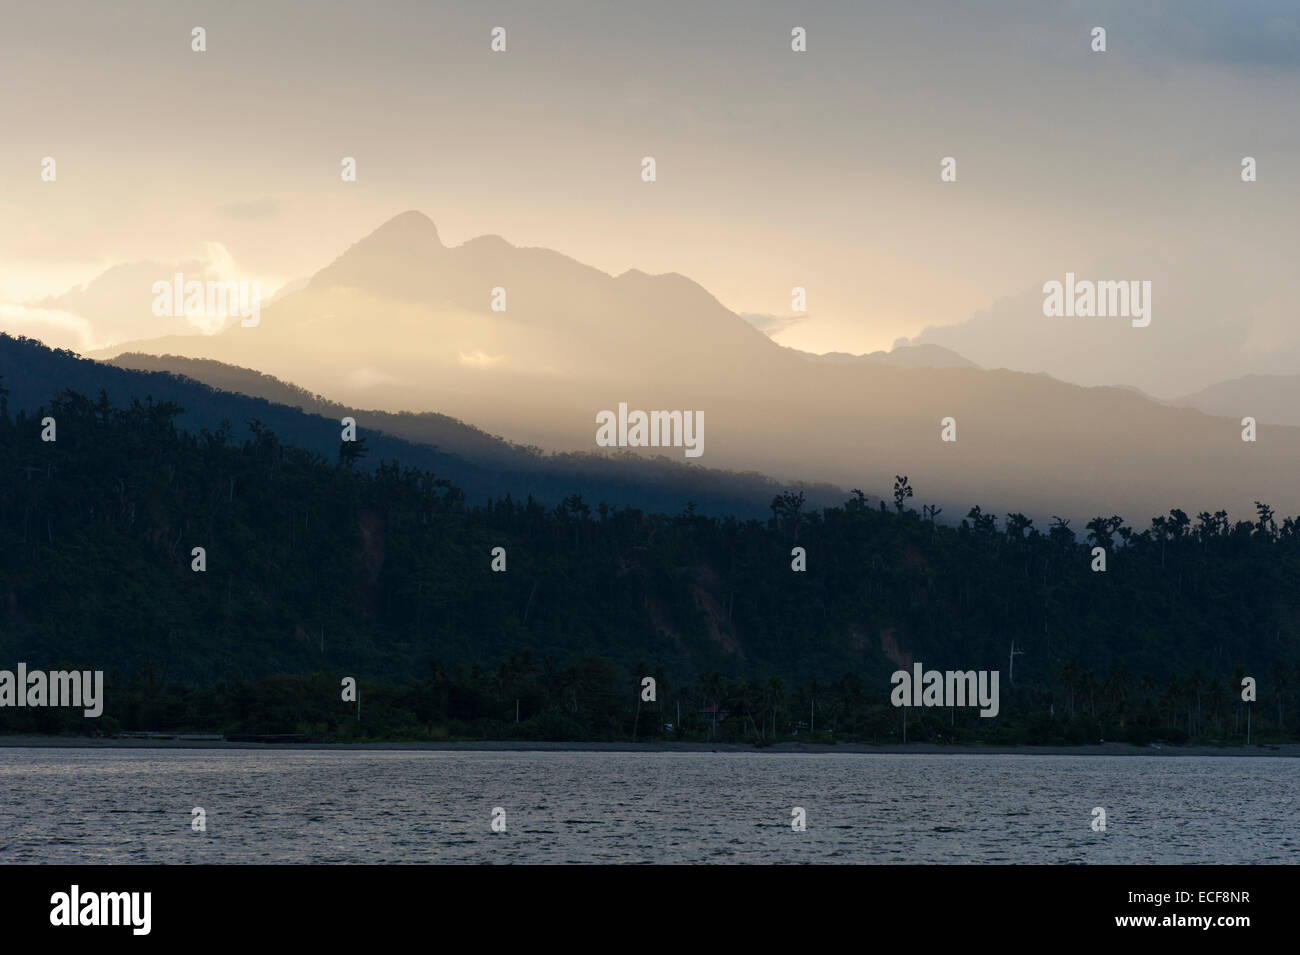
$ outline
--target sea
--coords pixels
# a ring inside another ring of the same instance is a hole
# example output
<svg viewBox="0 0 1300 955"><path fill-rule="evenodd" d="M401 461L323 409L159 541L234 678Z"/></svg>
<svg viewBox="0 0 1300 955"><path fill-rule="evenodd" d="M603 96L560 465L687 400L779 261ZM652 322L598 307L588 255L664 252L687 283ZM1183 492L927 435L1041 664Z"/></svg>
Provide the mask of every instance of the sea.
<svg viewBox="0 0 1300 955"><path fill-rule="evenodd" d="M0 864L209 863L447 864L610 863L643 864L967 864L1300 863L1300 761L1295 758L1029 755L801 754L758 752L605 752L0 748Z"/></svg>

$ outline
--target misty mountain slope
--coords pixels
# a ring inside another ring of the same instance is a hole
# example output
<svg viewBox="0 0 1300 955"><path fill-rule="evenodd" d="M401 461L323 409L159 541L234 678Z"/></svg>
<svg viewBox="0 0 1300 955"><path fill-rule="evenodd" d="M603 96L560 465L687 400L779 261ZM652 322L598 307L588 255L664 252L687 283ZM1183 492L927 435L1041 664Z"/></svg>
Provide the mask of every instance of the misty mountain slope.
<svg viewBox="0 0 1300 955"><path fill-rule="evenodd" d="M842 363L876 364L910 368L979 367L954 351L935 344L924 343L915 345L897 345L889 351L879 351L858 355L840 352L832 352L807 357L822 361Z"/></svg>
<svg viewBox="0 0 1300 955"><path fill-rule="evenodd" d="M923 500L953 510L977 502L986 508L1084 521L1103 511L1141 520L1179 506L1190 513L1227 507L1235 515L1250 515L1255 499L1288 511L1300 510L1300 487L1291 479L1300 464L1300 431L1264 424L1255 443L1241 442L1239 421L1166 406L1125 388L1082 388L1041 375L967 367L901 367L876 361L818 359L781 347L685 277L629 272L615 278L547 250L517 248L494 236L447 249L425 215L407 212L379 228L314 276L309 286L267 307L257 328L235 327L209 338L175 337L118 346L111 355L129 351L207 358L258 369L345 404L394 411L438 411L514 441L559 450L593 450L596 412L617 407L703 411L708 464L863 489L873 495L889 495L895 474L907 474ZM940 441L941 420L956 419L957 442ZM506 311L491 310L495 288L506 289Z"/></svg>
<svg viewBox="0 0 1300 955"><path fill-rule="evenodd" d="M184 409L176 425L195 434L204 428L215 433L228 420L237 439L247 434L249 420L258 420L281 440L334 460L340 446L341 418L350 413L367 445L366 466L396 459L403 466L425 468L461 488L473 504L508 495L556 503L577 493L593 506L603 501L675 514L693 502L700 513L766 517L772 497L788 488L758 474L726 472L662 459L633 458L628 455L544 455L506 442L441 415L384 415L307 398L301 389L252 372L205 362L177 365L179 371L198 373L186 378L165 370L169 358L152 360L158 370L137 370L79 358L70 352L49 350L36 341L0 335L0 370L10 412L34 415L67 389L94 400L103 388L112 403L125 407L132 399L175 402ZM811 503L834 504L845 497L837 487L800 485ZM246 386L250 394L216 389Z"/></svg>
<svg viewBox="0 0 1300 955"><path fill-rule="evenodd" d="M1240 418L1248 416L1253 417L1259 422L1296 427L1300 425L1300 375L1248 375L1215 384L1199 391L1175 400L1171 404L1195 408L1209 414Z"/></svg>
<svg viewBox="0 0 1300 955"><path fill-rule="evenodd" d="M703 512L761 516L767 513L770 500L777 492L793 487L804 492L810 503L839 503L847 492L834 486L801 482L782 485L760 474L723 472L622 453L611 455L573 454L539 454L537 449L516 445L445 415L434 413L388 412L345 406L263 373L207 359L190 359L172 355L154 356L131 353L104 362L115 367L181 376L220 390L258 398L337 421L348 415L383 434L437 449L483 467L504 470L519 477L494 479L492 487L504 486L517 497L523 488L549 501L566 480L576 488L611 479L630 482L623 486L632 506L643 506L637 482L677 484L681 492L680 507L693 500ZM470 482L465 487L472 501L485 496L478 483ZM545 477L547 485L529 484L530 476ZM723 500L731 501L735 510L718 509Z"/></svg>
<svg viewBox="0 0 1300 955"><path fill-rule="evenodd" d="M436 446L443 451L484 461L491 460L522 465L521 458L533 456L525 449L445 415L432 412L391 414L386 412L348 407L256 370L230 365L211 359L192 359L179 356L125 353L104 363L115 367L146 372L160 372L192 379L215 389L263 399L336 420L351 416L382 432L414 442Z"/></svg>

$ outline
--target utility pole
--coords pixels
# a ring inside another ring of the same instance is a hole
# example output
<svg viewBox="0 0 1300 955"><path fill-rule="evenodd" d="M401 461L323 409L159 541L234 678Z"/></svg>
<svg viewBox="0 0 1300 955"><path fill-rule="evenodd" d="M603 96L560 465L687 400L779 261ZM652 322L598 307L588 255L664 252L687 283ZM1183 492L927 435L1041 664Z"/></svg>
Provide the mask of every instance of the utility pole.
<svg viewBox="0 0 1300 955"><path fill-rule="evenodd" d="M1024 655L1024 652L1016 650L1013 641L1011 645L1009 656L1009 684L1013 684L1014 680L1014 656L1019 655Z"/></svg>

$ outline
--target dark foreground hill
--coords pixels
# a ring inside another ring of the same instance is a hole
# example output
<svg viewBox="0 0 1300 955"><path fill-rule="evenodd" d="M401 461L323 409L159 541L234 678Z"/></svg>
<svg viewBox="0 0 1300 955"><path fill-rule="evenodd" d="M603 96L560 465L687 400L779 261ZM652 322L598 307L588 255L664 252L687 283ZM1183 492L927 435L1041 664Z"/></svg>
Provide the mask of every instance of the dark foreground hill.
<svg viewBox="0 0 1300 955"><path fill-rule="evenodd" d="M557 694L561 671L542 661L596 661L610 673L661 672L674 681L783 678L794 686L852 676L857 695L883 703L891 671L920 661L926 668L1003 670L1005 693L1036 690L1051 708L1123 714L1126 701L1146 700L1194 726L1206 712L1232 712L1243 674L1255 677L1281 722L1291 705L1300 617L1300 525L1261 504L1249 521L1173 510L1142 531L1117 518L1093 521L1083 541L1063 522L1042 530L1015 514L1003 524L975 506L955 528L911 511L903 486L891 502L855 494L838 506L816 510L791 493L770 500L767 521L711 517L686 509L666 515L571 496L554 506L512 496L477 505L434 472L387 464L365 471L342 446L330 458L288 444L261 422L240 439L224 428L181 431L177 405L148 399L117 408L109 399L66 392L43 409L56 423L55 441L39 418L0 407L0 657L47 669L70 664L204 686L277 674L344 673L402 684L426 678L430 664L489 665L527 653L529 678ZM1109 554L1106 572L1092 570L1094 544ZM791 570L795 547L806 550L807 571ZM1012 644L1018 649L1013 686L1005 669ZM494 547L505 550L505 572L492 570ZM204 548L205 570L194 570L194 548ZM494 689L499 708L509 689Z"/></svg>

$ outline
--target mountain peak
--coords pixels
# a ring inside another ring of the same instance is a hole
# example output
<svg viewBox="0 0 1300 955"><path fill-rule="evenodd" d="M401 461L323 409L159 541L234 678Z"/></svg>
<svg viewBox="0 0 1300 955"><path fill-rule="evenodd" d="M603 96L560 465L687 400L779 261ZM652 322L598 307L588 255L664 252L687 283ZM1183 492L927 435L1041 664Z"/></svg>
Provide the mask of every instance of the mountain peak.
<svg viewBox="0 0 1300 955"><path fill-rule="evenodd" d="M362 241L363 243L376 239L401 239L434 243L441 247L442 245L436 225L430 217L418 210L408 210L389 219Z"/></svg>
<svg viewBox="0 0 1300 955"><path fill-rule="evenodd" d="M330 265L312 277L312 287L349 286L389 291L401 295L410 295L416 290L411 287L414 276L420 276L430 261L439 258L445 251L434 222L422 212L410 210L393 217L349 248Z"/></svg>

